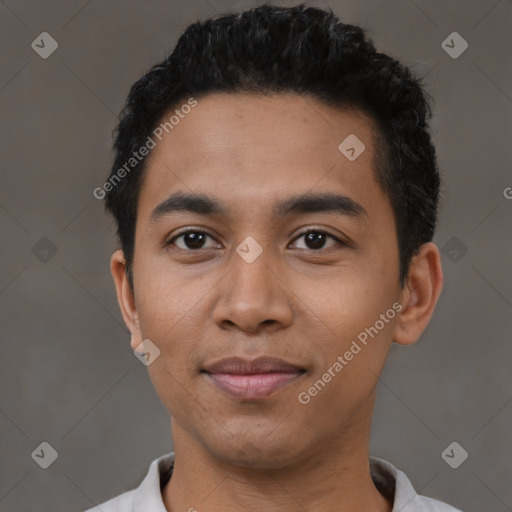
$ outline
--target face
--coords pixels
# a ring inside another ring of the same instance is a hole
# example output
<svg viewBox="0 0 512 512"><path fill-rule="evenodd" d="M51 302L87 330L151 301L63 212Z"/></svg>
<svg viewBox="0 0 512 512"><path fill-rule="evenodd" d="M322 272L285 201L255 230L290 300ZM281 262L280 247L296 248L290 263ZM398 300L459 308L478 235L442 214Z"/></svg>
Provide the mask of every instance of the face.
<svg viewBox="0 0 512 512"><path fill-rule="evenodd" d="M339 444L368 436L376 382L393 339L402 296L399 284L399 257L393 212L388 199L375 180L373 164L375 142L370 120L356 111L339 111L296 95L266 97L214 94L199 99L197 104L152 151L139 197L133 270L134 292L131 314L124 312L131 329L133 349L148 338L161 352L148 368L154 387L171 416L173 424L216 458L239 464L247 452L260 467L283 467ZM259 377L248 376L247 367L240 363L217 368L217 374L204 371L223 359L234 357L250 362L262 357L278 358L292 367L269 366ZM366 146L356 159L349 160L337 147L352 133ZM199 195L208 201L175 201L177 195Z"/></svg>

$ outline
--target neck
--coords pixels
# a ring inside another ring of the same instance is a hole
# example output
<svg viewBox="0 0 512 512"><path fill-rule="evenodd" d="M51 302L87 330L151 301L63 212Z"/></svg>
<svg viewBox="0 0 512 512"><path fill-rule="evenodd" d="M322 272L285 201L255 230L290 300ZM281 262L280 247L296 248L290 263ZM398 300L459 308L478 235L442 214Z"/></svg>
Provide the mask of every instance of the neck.
<svg viewBox="0 0 512 512"><path fill-rule="evenodd" d="M211 453L188 432L177 423L172 422L175 462L172 478L162 492L167 512L189 511L228 512L248 511L293 512L304 510L311 512L353 512L364 510L375 512L391 512L392 506L377 490L370 476L368 451L370 422L365 429L357 428L352 435L346 431L341 439L335 440L327 446L322 445L312 449L310 455L287 467L277 468L248 468L225 462Z"/></svg>

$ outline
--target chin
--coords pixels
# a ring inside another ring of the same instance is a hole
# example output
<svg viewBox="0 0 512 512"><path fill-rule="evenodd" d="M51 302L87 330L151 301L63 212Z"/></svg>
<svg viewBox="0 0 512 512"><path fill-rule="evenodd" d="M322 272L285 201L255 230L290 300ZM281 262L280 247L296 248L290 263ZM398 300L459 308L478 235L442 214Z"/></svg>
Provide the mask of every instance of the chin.
<svg viewBox="0 0 512 512"><path fill-rule="evenodd" d="M222 445L209 447L214 456L230 464L242 467L265 470L280 469L295 465L307 457L307 449L304 443L295 443L291 442L292 436L288 435L285 439L281 438L270 439L268 434L262 434L261 437L256 435L248 428L245 432L231 438L222 440Z"/></svg>

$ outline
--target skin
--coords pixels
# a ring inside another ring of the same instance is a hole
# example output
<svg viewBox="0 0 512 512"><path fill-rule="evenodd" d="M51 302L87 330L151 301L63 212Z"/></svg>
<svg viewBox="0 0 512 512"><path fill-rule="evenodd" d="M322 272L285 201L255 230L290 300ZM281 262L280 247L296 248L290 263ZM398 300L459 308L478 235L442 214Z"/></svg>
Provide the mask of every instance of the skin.
<svg viewBox="0 0 512 512"><path fill-rule="evenodd" d="M134 293L128 284L122 250L112 255L111 268L123 317L132 335L132 349L148 338L162 351L147 369L158 394L170 414L175 454L174 474L161 494L167 511L304 511L391 511L392 505L377 490L370 477L368 457L371 422L377 382L392 342L407 345L415 342L428 324L443 285L439 251L434 243L426 243L414 258L404 288L399 285L399 257L394 218L390 202L376 182L373 169L374 130L370 119L356 111L339 111L311 99L294 95L264 96L213 94L198 99L198 105L153 149L139 197L134 256ZM307 370L300 378L260 401L241 400L225 394L200 371L206 364L226 357L239 356L252 359L264 355L278 357ZM341 193L362 205L368 214L358 217L321 212L275 217L271 209L276 201L307 192ZM309 389L365 329L377 321L397 301L403 308L306 406L298 401L298 394ZM173 213L150 223L151 212L172 193L178 191L208 194L229 208L229 216L206 216L188 212ZM355 161L348 161L337 148L349 134L356 134L367 148ZM264 252L249 264L234 250L248 235L255 239ZM182 236L170 246L161 246L185 227L208 232L200 249ZM350 244L341 246L329 237L315 247L301 233L315 227Z"/></svg>

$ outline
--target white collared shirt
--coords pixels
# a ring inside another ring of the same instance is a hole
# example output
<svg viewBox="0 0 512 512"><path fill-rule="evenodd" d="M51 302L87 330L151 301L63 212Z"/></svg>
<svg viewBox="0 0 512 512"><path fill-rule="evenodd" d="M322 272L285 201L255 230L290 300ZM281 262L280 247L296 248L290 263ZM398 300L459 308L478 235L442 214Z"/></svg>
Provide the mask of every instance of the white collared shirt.
<svg viewBox="0 0 512 512"><path fill-rule="evenodd" d="M167 512L162 499L161 491L167 483L172 473L174 457L174 451L156 459L151 463L148 473L138 488L124 493L104 503L89 509L84 512ZM371 476L376 486L383 495L389 496L393 503L392 512L462 512L457 509L440 501L418 495L415 491L407 476L387 461L374 457L370 457L370 466Z"/></svg>

